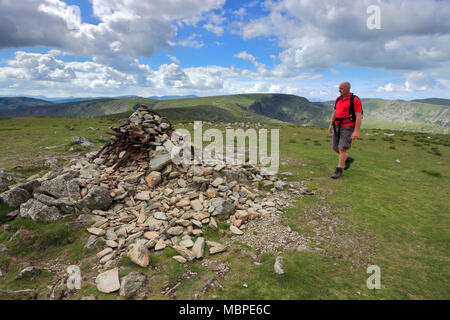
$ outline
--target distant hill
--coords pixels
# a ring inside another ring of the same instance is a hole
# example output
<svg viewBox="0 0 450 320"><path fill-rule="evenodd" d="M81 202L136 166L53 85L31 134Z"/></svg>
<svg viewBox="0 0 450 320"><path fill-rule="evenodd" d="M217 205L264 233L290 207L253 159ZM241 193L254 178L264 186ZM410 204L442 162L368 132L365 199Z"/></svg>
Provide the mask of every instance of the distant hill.
<svg viewBox="0 0 450 320"><path fill-rule="evenodd" d="M80 117L91 117L115 114L133 110L133 107L138 104L145 104L150 105L154 104L156 100L145 98L102 98L77 102L72 102L30 107L21 109L11 110L7 112L0 112L0 117L15 117L38 116L45 116L52 115L57 116Z"/></svg>
<svg viewBox="0 0 450 320"><path fill-rule="evenodd" d="M426 99L416 99L411 101L413 101L422 103L426 103L430 104L439 105L450 106L450 99L434 98L428 98Z"/></svg>
<svg viewBox="0 0 450 320"><path fill-rule="evenodd" d="M46 106L51 105L54 103L48 101L39 99L23 97L0 97L0 113L3 112L7 112L13 110L28 108L33 107Z"/></svg>
<svg viewBox="0 0 450 320"><path fill-rule="evenodd" d="M183 96L153 96L148 98L159 100L168 100L175 99L192 98L196 98L199 96L193 95L187 95Z"/></svg>
<svg viewBox="0 0 450 320"><path fill-rule="evenodd" d="M397 100L371 99L361 99L364 112L364 118L363 127L368 128L393 129L399 130L418 131L422 131L438 133L450 133L450 107L445 105L440 105L413 101ZM315 105L322 105L332 112L335 101L327 101L323 102L316 102ZM442 101L447 99L438 99Z"/></svg>
<svg viewBox="0 0 450 320"><path fill-rule="evenodd" d="M170 120L202 120L232 122L291 123L299 125L305 125L328 126L333 109L334 101L312 102L305 98L293 95L281 94L239 94L231 95L159 100L148 98L133 97L119 98L97 98L85 101L79 101L63 103L53 103L46 101L27 98L4 98L3 110L0 109L0 117L46 116L51 115L75 117L91 117L104 116L125 117L131 114L138 104L145 104ZM364 111L363 128L373 128L441 133L450 133L450 106L411 101L375 99L362 99ZM431 99L431 102L445 102L446 99Z"/></svg>

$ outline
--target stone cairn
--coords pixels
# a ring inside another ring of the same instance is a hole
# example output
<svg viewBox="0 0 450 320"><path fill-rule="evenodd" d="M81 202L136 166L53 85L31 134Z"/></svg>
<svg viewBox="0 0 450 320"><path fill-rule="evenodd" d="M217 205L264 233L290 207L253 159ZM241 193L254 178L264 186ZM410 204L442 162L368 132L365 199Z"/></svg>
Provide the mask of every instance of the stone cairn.
<svg viewBox="0 0 450 320"><path fill-rule="evenodd" d="M67 223L69 229L86 228L90 236L85 246L90 249L100 240L104 240L104 249L97 253L99 263L93 268L105 270L115 265L126 256L139 266L146 267L150 264L150 251L158 252L170 247L179 253L173 258L181 263L202 258L207 244L210 255L226 251L227 245L205 240L204 230L210 229L238 236L244 233L248 221L280 214L283 207L289 206L294 199L294 195L309 194L309 190L300 188L294 183L287 183L274 176L263 177L259 167L249 163L233 166L220 161L211 165L175 164L170 156L174 148L180 148L189 141L182 142L174 135L172 124L142 104L128 119L120 120L118 128L112 128L111 139L97 152L88 153L82 158L72 159L66 167L56 168L42 177L36 176L30 177L27 182L8 186L9 190L0 194L0 201L18 209L15 214L38 221L53 222L69 216L77 218ZM258 188L274 185L270 192Z"/></svg>

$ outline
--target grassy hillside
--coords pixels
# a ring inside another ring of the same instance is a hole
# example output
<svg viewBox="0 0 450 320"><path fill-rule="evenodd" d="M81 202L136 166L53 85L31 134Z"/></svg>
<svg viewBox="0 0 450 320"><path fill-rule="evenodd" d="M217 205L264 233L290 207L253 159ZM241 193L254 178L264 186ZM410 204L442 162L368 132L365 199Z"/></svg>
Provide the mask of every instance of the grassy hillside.
<svg viewBox="0 0 450 320"><path fill-rule="evenodd" d="M423 103L439 105L450 106L450 99L434 98L428 98L426 99L421 99L411 100L413 101Z"/></svg>
<svg viewBox="0 0 450 320"><path fill-rule="evenodd" d="M0 117L15 117L52 115L76 117L95 117L107 115L115 115L115 117L125 117L133 112L133 107L141 103L149 106L171 120L194 120L236 122L254 122L271 123L288 122L300 125L307 125L328 126L335 101L317 102L311 103L305 98L293 95L279 94L240 94L219 96L161 100L133 97L101 99L40 106L29 108L18 108L0 112ZM374 99L362 99L364 111L364 127L373 128L441 133L450 133L450 106L410 101ZM430 102L444 101L445 99L430 99Z"/></svg>
<svg viewBox="0 0 450 320"><path fill-rule="evenodd" d="M444 135L395 131L395 136L384 136L385 131L362 129L361 139L355 141L350 153L356 160L342 178L336 181L329 178L337 162L336 154L329 149L330 136L324 127L272 126L280 129L280 172L291 171L288 181L300 181L307 187L316 191L314 196L299 196L294 206L285 210L280 223L310 239L308 248L303 250L286 250L281 246L276 254L258 252L251 244L241 242L238 236L233 237L234 243L225 253L215 256L206 255L203 261L188 263L184 266L170 258L175 252L167 248L161 255L152 254L151 266L143 269L126 261L122 262L121 277L132 271L144 272L151 281L147 299L169 299L162 291L177 284L175 292L178 299L222 299L449 299L450 228L448 190L450 175L450 135ZM102 244L88 250L82 248L90 235L84 230L67 232L63 223L49 225L18 219L9 223L11 232L8 236L0 226L0 243L7 245L14 253L13 257L1 257L0 264L3 275L0 279L0 289L18 289L37 288L41 299L47 299L55 276L48 271L33 279L14 281L21 268L21 263L27 261L40 266L56 265L63 271L70 264L80 265L83 277L82 289L68 299L79 299L90 294L100 299L117 299L117 294L101 294L96 289L93 280L98 273L91 268L96 253L103 249ZM50 156L68 160L78 152L69 150L71 135L85 135L96 142L95 150L103 143L97 140L116 120L102 118L78 119L59 117L31 117L24 119L2 119L0 127L4 130L0 144L0 167L27 176L40 171L45 158ZM367 266L375 264L381 268L381 290L370 290L366 288ZM20 229L27 229L35 236L32 247L21 246L19 242L9 241L10 235ZM223 288L217 287L204 291L205 286L215 275L219 265L228 265L230 270L217 279ZM277 254L285 257L285 275L275 275L273 267ZM208 238L219 240L231 236L226 232L213 231L205 227ZM267 241L265 231L249 229L245 233L251 233L262 242ZM0 205L0 224L4 223L5 213L11 210ZM42 146L58 146L52 149L43 149ZM191 271L189 279L182 275ZM255 264L255 255L260 264Z"/></svg>
<svg viewBox="0 0 450 320"><path fill-rule="evenodd" d="M7 112L13 110L28 108L32 107L36 107L52 105L53 103L51 102L39 99L23 97L0 97L0 113L3 112Z"/></svg>
<svg viewBox="0 0 450 320"><path fill-rule="evenodd" d="M107 98L105 99L99 99L77 102L72 102L39 107L27 108L5 112L0 112L0 117L14 117L37 116L46 116L51 115L55 116L78 117L90 117L114 114L129 111L137 104L145 104L152 105L155 100L146 98L121 98L117 99L111 98L112 99Z"/></svg>
<svg viewBox="0 0 450 320"><path fill-rule="evenodd" d="M241 94L239 95L231 95L184 99L169 100L157 102L154 106L154 109L162 112L163 110L177 108L209 107L217 107L229 111L232 117L252 122L259 121L258 115L301 125L310 124L323 124L323 116L327 113L322 107L313 105L305 98L292 95L280 94ZM201 113L196 115L202 117Z"/></svg>
<svg viewBox="0 0 450 320"><path fill-rule="evenodd" d="M364 112L363 126L367 128L374 128L412 131L442 133L450 133L450 109L448 106L410 101L398 100L370 99L365 99L361 98ZM323 106L332 112L335 101L327 101L325 102L319 102L314 104Z"/></svg>

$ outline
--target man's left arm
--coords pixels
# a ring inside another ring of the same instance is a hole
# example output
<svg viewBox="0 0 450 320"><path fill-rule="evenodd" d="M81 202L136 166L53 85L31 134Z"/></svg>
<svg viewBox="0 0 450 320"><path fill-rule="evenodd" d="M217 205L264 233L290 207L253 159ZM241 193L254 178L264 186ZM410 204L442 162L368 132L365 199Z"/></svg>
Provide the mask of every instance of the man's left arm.
<svg viewBox="0 0 450 320"><path fill-rule="evenodd" d="M352 134L352 139L355 140L359 137L359 130L361 125L362 119L361 112L355 112L356 118L355 126L354 130Z"/></svg>
<svg viewBox="0 0 450 320"><path fill-rule="evenodd" d="M359 137L359 130L361 125L362 119L362 105L360 100L357 96L354 101L355 115L356 116L355 127L352 135L352 139L355 140Z"/></svg>

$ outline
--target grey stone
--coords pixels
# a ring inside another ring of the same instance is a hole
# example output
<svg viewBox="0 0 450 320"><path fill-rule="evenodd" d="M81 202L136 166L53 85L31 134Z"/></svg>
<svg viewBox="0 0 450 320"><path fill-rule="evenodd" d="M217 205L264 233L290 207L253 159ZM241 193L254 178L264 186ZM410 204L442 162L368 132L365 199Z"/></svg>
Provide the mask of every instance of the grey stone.
<svg viewBox="0 0 450 320"><path fill-rule="evenodd" d="M83 144L89 144L95 145L90 140L84 137L78 136L73 136L75 137L71 137L71 143L74 144L78 144L83 146Z"/></svg>
<svg viewBox="0 0 450 320"><path fill-rule="evenodd" d="M232 169L223 169L222 171L229 181L231 181L235 180L239 182L244 182L248 180L247 176L243 172L231 170Z"/></svg>
<svg viewBox="0 0 450 320"><path fill-rule="evenodd" d="M150 257L148 251L143 244L133 244L131 247L130 252L129 250L128 255L132 262L142 267L146 267L149 265L150 261Z"/></svg>
<svg viewBox="0 0 450 320"><path fill-rule="evenodd" d="M277 256L276 259L274 266L274 269L277 274L281 274L280 275L285 273L283 269L284 262L284 258L280 256Z"/></svg>
<svg viewBox="0 0 450 320"><path fill-rule="evenodd" d="M47 159L44 164L44 166L53 169L58 168L62 166L58 159L53 158L51 159Z"/></svg>
<svg viewBox="0 0 450 320"><path fill-rule="evenodd" d="M85 228L85 224L83 222L79 221L70 221L66 223L65 224L65 225L68 231L75 231L80 230Z"/></svg>
<svg viewBox="0 0 450 320"><path fill-rule="evenodd" d="M100 186L94 186L83 199L78 202L78 205L82 207L86 207L92 210L98 209L101 210L106 210L110 207L112 203L112 199L109 193L108 189Z"/></svg>
<svg viewBox="0 0 450 320"><path fill-rule="evenodd" d="M125 297L125 299L129 299L142 298L142 293L140 294L141 288L142 290L148 280L145 274L138 272L132 272L122 278L120 290L120 296Z"/></svg>
<svg viewBox="0 0 450 320"><path fill-rule="evenodd" d="M41 269L33 266L29 266L24 269L17 275L15 279L18 280L20 279L33 277L38 275L41 273Z"/></svg>
<svg viewBox="0 0 450 320"><path fill-rule="evenodd" d="M230 226L230 230L233 234L237 235L241 235L245 233L244 232L240 230L240 229L233 225Z"/></svg>
<svg viewBox="0 0 450 320"><path fill-rule="evenodd" d="M116 241L118 239L116 233L115 234L114 229L108 229L106 232L106 239L109 240Z"/></svg>
<svg viewBox="0 0 450 320"><path fill-rule="evenodd" d="M98 239L99 238L94 235L91 235L88 239L84 247L84 248L89 249L93 247L97 243Z"/></svg>
<svg viewBox="0 0 450 320"><path fill-rule="evenodd" d="M14 291L10 290L4 290L0 289L0 300L35 300L37 297L38 293L36 290L32 289L27 289Z"/></svg>
<svg viewBox="0 0 450 320"><path fill-rule="evenodd" d="M193 246L192 251L195 257L195 258L199 259L203 257L204 253L205 243L205 239L201 237L199 237L195 242L195 243Z"/></svg>
<svg viewBox="0 0 450 320"><path fill-rule="evenodd" d="M13 185L15 182L15 180L13 176L9 174L4 172L0 172L0 192L2 192L6 190L8 190L8 186Z"/></svg>
<svg viewBox="0 0 450 320"><path fill-rule="evenodd" d="M118 268L115 268L99 274L95 280L97 288L100 292L109 293L117 291L120 289L119 274Z"/></svg>
<svg viewBox="0 0 450 320"><path fill-rule="evenodd" d="M286 184L285 182L281 181L275 181L274 184L275 188L281 191L282 191L284 187Z"/></svg>
<svg viewBox="0 0 450 320"><path fill-rule="evenodd" d="M3 203L12 208L19 208L19 206L30 199L31 197L30 193L26 190L22 188L18 187L17 187L0 194L0 203Z"/></svg>
<svg viewBox="0 0 450 320"><path fill-rule="evenodd" d="M161 171L165 166L166 165L171 162L171 154L169 153L159 153L161 154L157 154L150 160L149 165L149 169L152 171Z"/></svg>
<svg viewBox="0 0 450 320"><path fill-rule="evenodd" d="M51 197L44 194L35 193L33 196L35 199L48 206L52 206L58 208L59 211L63 214L71 214L73 213L75 208L75 204L72 202L68 200L60 199L55 199Z"/></svg>
<svg viewBox="0 0 450 320"><path fill-rule="evenodd" d="M154 213L154 218L160 220L168 220L168 218L164 212L158 211Z"/></svg>
<svg viewBox="0 0 450 320"><path fill-rule="evenodd" d="M4 244L0 244L0 257L3 257L8 256L12 253L11 252Z"/></svg>
<svg viewBox="0 0 450 320"><path fill-rule="evenodd" d="M225 200L220 198L216 198L212 200L211 205L215 208L212 214L213 216L217 216L220 218L225 219L229 218L230 215L234 214L235 210L235 205L229 200Z"/></svg>
<svg viewBox="0 0 450 320"><path fill-rule="evenodd" d="M73 180L68 181L63 177L58 177L53 179L41 182L40 190L42 193L46 193L51 195L56 198L68 198L72 200L79 200L81 196L80 195L80 188L77 182Z"/></svg>
<svg viewBox="0 0 450 320"><path fill-rule="evenodd" d="M188 239L180 241L179 245L185 247L185 248L189 248L193 247L194 243L191 239Z"/></svg>
<svg viewBox="0 0 450 320"><path fill-rule="evenodd" d="M57 221L63 218L62 214L56 207L48 206L35 199L31 199L21 205L20 206L20 216L24 218L30 218L34 221L53 222Z"/></svg>

